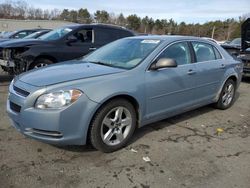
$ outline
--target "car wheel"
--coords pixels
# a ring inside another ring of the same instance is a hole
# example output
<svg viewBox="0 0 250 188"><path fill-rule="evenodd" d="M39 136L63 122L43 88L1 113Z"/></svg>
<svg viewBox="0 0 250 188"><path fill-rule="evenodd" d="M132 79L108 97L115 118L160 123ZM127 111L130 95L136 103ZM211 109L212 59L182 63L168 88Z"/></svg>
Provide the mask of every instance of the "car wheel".
<svg viewBox="0 0 250 188"><path fill-rule="evenodd" d="M135 110L133 106L129 101L122 99L115 99L106 104L97 112L92 121L89 134L91 144L97 149L103 152L112 152L117 150L121 148L126 145L132 136L136 127L136 114Z"/></svg>
<svg viewBox="0 0 250 188"><path fill-rule="evenodd" d="M236 89L235 88L235 82L233 80L229 79L230 80L227 80L223 87L223 88L221 92L220 97L217 103L216 102L216 107L223 110L228 108L232 106L233 102L234 102Z"/></svg>
<svg viewBox="0 0 250 188"><path fill-rule="evenodd" d="M37 60L33 63L31 65L29 69L29 70L34 69L35 69L47 66L54 63L52 62L54 61L52 61L48 59L41 58Z"/></svg>

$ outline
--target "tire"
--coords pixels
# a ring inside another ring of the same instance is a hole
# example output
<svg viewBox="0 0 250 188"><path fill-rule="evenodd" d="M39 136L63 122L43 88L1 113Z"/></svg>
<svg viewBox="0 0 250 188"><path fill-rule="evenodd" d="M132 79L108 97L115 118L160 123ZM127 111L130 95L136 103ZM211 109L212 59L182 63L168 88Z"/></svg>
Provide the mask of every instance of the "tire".
<svg viewBox="0 0 250 188"><path fill-rule="evenodd" d="M35 60L35 62L34 62L30 65L29 70L30 70L46 66L54 63L54 62L48 59L42 58L38 58L40 59Z"/></svg>
<svg viewBox="0 0 250 188"><path fill-rule="evenodd" d="M103 152L107 153L115 151L125 146L131 138L135 130L137 121L136 116L136 112L132 104L128 101L124 99L114 99L106 104L98 110L93 119L90 126L89 139L93 147Z"/></svg>
<svg viewBox="0 0 250 188"><path fill-rule="evenodd" d="M216 108L223 110L230 108L234 102L235 98L236 87L234 86L236 85L234 81L232 79L228 79L225 83L222 89L219 99L215 105Z"/></svg>

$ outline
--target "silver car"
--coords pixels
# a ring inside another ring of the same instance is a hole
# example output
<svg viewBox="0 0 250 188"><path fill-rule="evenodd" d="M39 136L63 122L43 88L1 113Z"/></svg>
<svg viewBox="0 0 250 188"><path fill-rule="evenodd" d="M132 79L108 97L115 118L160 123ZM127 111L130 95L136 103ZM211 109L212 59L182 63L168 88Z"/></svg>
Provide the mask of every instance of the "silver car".
<svg viewBox="0 0 250 188"><path fill-rule="evenodd" d="M242 75L242 63L235 60L217 44L201 38L178 36L138 36L115 41L97 50L83 59L65 62L25 73L15 78L10 85L7 106L8 114L14 127L26 136L51 144L74 145L83 145L87 143L104 152L112 152L126 145L131 138L136 128L212 103L219 109L227 109L233 104L236 90L240 83Z"/></svg>

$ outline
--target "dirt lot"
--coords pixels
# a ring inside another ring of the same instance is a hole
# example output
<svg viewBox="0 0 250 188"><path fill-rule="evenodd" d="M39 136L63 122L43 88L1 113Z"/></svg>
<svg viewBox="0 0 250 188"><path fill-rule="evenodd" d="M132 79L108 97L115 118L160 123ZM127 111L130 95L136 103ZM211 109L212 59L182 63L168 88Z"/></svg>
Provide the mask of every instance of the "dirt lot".
<svg viewBox="0 0 250 188"><path fill-rule="evenodd" d="M104 154L88 147L78 146L57 147L49 145L30 139L26 138L10 126L5 110L5 104L7 96L7 89L9 82L6 82L6 77L0 75L0 187L6 188L11 187L63 187L67 188L72 187L131 187L136 188L187 187L228 188L233 187L250 188L250 90L250 79L243 81L237 93L237 100L231 109L224 111L216 110L209 106L198 109L142 128L137 131L130 145L120 151L109 154ZM152 162L145 162L142 157L149 157ZM225 130L217 135L217 128Z"/></svg>

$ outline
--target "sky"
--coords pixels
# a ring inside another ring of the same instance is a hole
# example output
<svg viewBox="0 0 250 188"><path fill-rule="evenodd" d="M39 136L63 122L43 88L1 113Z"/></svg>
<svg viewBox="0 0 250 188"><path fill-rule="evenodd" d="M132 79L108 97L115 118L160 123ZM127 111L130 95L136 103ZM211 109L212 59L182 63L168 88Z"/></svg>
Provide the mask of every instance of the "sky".
<svg viewBox="0 0 250 188"><path fill-rule="evenodd" d="M39 0L26 0L27 3L32 6L44 9L72 9L87 8L92 15L96 10L105 10L117 14L122 13L126 16L132 14L136 14L141 17L147 16L152 17L155 19L168 19L172 18L178 22L184 21L188 23L203 23L207 21L220 20L224 20L228 18L237 18L242 15L250 12L250 0ZM0 0L0 2L4 2L4 0Z"/></svg>

